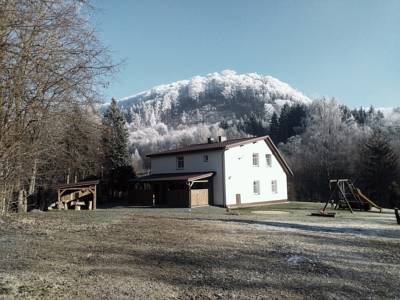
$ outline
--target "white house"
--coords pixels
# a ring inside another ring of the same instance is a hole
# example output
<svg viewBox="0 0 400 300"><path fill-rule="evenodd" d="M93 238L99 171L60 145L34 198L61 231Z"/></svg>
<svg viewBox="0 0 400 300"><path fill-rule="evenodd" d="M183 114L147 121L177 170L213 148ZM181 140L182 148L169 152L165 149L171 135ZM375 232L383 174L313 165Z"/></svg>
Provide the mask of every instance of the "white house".
<svg viewBox="0 0 400 300"><path fill-rule="evenodd" d="M217 142L209 139L207 143L190 145L186 147L155 153L148 155L151 159L151 175L140 178L141 182L150 183L156 199L156 204L178 206L214 205L228 207L275 201L287 201L287 176L293 176L292 171L269 137L269 136L226 140L220 136Z"/></svg>

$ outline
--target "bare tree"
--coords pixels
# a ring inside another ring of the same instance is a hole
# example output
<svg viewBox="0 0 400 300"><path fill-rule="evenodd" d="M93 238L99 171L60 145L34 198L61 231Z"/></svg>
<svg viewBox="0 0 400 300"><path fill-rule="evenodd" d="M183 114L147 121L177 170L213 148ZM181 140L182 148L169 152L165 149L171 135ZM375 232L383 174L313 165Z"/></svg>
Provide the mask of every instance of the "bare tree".
<svg viewBox="0 0 400 300"><path fill-rule="evenodd" d="M329 100L323 99L314 102L310 107L306 121L306 128L304 133L299 136L291 138L283 148L288 157L296 175L294 179L298 194L304 199L316 200L326 198L329 193L328 183L329 179L340 178L346 178L354 176L354 169L357 162L358 148L367 132L364 128L359 127L352 117L345 114L338 103L333 99Z"/></svg>
<svg viewBox="0 0 400 300"><path fill-rule="evenodd" d="M60 141L60 136L65 136L65 129L75 116L87 111L99 98L96 87L106 84L106 78L114 69L106 50L97 40L95 32L90 26L88 20L91 8L85 0L18 0L12 1L0 0L0 198L2 211L7 211L16 199L23 202L24 196L34 192L37 179L46 161L42 158L67 151L85 151L77 148L66 150L53 142ZM75 163L80 157L75 154L68 156L73 169L85 168ZM27 209L20 202L18 207L23 210Z"/></svg>

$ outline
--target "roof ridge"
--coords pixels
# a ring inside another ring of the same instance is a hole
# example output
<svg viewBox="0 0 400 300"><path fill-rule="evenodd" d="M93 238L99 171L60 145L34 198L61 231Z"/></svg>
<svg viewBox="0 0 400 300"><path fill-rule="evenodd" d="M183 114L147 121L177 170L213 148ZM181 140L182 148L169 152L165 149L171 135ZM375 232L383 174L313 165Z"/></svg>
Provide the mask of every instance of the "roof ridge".
<svg viewBox="0 0 400 300"><path fill-rule="evenodd" d="M153 157L166 155L170 155L188 152L219 150L225 149L234 145L239 144L246 141L246 142L256 140L254 141L265 139L269 136L262 136L260 137L248 137L232 139L224 141L218 141L211 143L192 144L185 146L168 150L166 150L154 153L148 154L147 157Z"/></svg>

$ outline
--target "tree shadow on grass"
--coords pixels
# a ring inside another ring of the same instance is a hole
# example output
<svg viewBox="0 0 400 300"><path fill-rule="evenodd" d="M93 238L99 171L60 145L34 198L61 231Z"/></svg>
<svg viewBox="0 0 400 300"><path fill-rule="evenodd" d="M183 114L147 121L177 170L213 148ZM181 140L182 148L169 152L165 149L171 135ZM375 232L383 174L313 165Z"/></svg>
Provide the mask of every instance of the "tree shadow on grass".
<svg viewBox="0 0 400 300"><path fill-rule="evenodd" d="M182 290L196 290L205 293L212 291L233 291L240 295L267 295L272 291L283 291L291 295L317 297L324 295L331 295L360 298L369 284L362 278L377 278L374 283L377 293L386 296L397 291L385 291L386 280L396 280L395 276L383 276L380 270L365 270L359 273L350 267L345 260L338 259L333 266L304 253L306 259L302 262L291 264L288 259L295 254L290 251L272 251L256 247L252 249L231 249L225 249L219 252L211 250L195 252L183 249L176 251L168 251L168 249L160 249L156 252L139 250L129 251L129 254L116 260L113 264L114 268L105 267L97 261L93 261L92 267L96 274L105 272L113 276L135 277L156 282L161 282L178 287ZM124 249L113 249L118 254ZM227 251L233 251L230 256ZM141 272L136 271L139 267Z"/></svg>
<svg viewBox="0 0 400 300"><path fill-rule="evenodd" d="M391 230L371 228L349 227L322 226L318 225L308 224L291 223L287 222L252 220L234 219L218 219L218 221L230 223L246 224L257 225L262 225L284 230L287 229L291 229L305 231L309 232L326 233L333 233L350 234L362 236L375 237L383 237L387 238L400 239L400 230Z"/></svg>

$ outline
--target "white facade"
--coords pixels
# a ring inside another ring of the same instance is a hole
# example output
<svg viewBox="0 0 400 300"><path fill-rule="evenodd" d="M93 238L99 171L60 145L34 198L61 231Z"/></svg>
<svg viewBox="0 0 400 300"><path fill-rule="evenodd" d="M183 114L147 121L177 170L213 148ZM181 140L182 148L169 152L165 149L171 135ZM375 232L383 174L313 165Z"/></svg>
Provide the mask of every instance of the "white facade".
<svg viewBox="0 0 400 300"><path fill-rule="evenodd" d="M287 177L285 172L280 164L264 140L259 141L228 149L224 152L225 158L225 178L226 206L235 205L238 193L242 204L261 202L283 200L287 200ZM253 154L258 154L258 166L253 165ZM259 193L254 193L254 183L259 182ZM273 181L276 181L276 193L272 190ZM270 155L271 162L268 167L266 155Z"/></svg>
<svg viewBox="0 0 400 300"><path fill-rule="evenodd" d="M240 199L240 204L247 204L262 202L282 200L287 200L287 176L283 168L264 139L257 141L231 147L225 150L212 150L190 153L183 153L152 157L151 162L152 174L179 173L206 172L211 171L215 172L213 179L213 205L230 206L239 204L236 200ZM178 157L183 157L184 164L183 168L177 164ZM208 158L206 162L205 155Z"/></svg>

